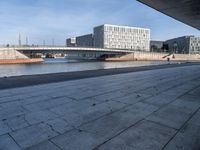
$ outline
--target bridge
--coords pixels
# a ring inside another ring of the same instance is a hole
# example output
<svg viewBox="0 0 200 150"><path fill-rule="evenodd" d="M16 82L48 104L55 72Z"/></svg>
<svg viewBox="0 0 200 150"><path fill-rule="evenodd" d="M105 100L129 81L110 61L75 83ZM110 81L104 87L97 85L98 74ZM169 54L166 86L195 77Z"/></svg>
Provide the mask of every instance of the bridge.
<svg viewBox="0 0 200 150"><path fill-rule="evenodd" d="M27 56L31 57L35 54L37 53L48 54L57 54L55 53L67 54L67 58L70 59L103 59L108 57L119 56L125 55L134 52L130 50L116 49L108 49L96 48L78 47L20 47L18 48L14 48L15 50L24 54Z"/></svg>
<svg viewBox="0 0 200 150"><path fill-rule="evenodd" d="M36 53L41 52L63 52L67 53L74 52L94 52L111 53L117 54L122 53L128 53L132 52L132 50L116 49L109 49L95 48L79 47L15 47L11 49L14 49L21 52L38 52Z"/></svg>
<svg viewBox="0 0 200 150"><path fill-rule="evenodd" d="M78 47L61 47L55 46L53 47L49 46L43 47L45 46L40 46L38 47L16 47L4 48L0 48L0 59L11 59L9 58L16 59L20 58L22 59L26 57L29 58L33 58L39 54L45 54L43 55L50 54L57 54L55 53L67 54L67 57L73 59L94 59L111 57L116 56L120 56L128 54L133 52L133 50L115 49L108 49L96 48Z"/></svg>

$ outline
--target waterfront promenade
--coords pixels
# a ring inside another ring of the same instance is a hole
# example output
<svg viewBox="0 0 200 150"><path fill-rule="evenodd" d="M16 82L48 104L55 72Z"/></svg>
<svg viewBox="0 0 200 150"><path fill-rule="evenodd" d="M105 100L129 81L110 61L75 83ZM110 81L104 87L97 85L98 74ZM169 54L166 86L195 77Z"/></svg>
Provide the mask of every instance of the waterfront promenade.
<svg viewBox="0 0 200 150"><path fill-rule="evenodd" d="M168 67L158 68L154 70L141 70L137 72L123 72L123 74L117 74L100 76L96 77L88 76L89 78L64 81L56 83L42 84L47 82L42 82L38 85L22 87L17 87L10 89L5 89L5 87L0 90L0 150L19 150L23 149L38 150L114 150L173 150L177 149L192 150L196 150L200 149L200 65L188 65L169 68Z"/></svg>

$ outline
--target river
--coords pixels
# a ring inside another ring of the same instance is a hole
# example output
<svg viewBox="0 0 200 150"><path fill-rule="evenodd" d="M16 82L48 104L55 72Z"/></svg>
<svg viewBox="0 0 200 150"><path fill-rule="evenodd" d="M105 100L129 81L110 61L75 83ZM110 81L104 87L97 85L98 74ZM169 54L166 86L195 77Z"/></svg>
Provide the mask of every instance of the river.
<svg viewBox="0 0 200 150"><path fill-rule="evenodd" d="M24 64L4 65L0 65L0 77L18 76L25 75L44 74L50 73L69 72L79 71L90 70L106 69L113 68L117 68L134 67L143 66L156 65L165 64L168 62L162 61L139 61L119 62L102 62L104 61L96 62L97 61L89 62L70 62L66 59L60 58L56 58L58 59L45 59L45 61L43 63L39 64Z"/></svg>

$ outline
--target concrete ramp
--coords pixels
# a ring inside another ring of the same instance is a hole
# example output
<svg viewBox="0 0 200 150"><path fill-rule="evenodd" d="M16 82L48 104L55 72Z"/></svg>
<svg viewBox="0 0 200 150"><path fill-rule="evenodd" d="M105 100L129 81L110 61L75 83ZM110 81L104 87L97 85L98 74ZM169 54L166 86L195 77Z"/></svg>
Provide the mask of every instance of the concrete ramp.
<svg viewBox="0 0 200 150"><path fill-rule="evenodd" d="M36 63L40 63L44 61L42 58L40 58L32 59L16 50L11 48L7 48L5 49L0 49L0 65L3 64L23 64Z"/></svg>
<svg viewBox="0 0 200 150"><path fill-rule="evenodd" d="M27 56L15 50L10 48L11 49L0 49L0 60L7 60L10 59L8 60L13 59L29 59Z"/></svg>

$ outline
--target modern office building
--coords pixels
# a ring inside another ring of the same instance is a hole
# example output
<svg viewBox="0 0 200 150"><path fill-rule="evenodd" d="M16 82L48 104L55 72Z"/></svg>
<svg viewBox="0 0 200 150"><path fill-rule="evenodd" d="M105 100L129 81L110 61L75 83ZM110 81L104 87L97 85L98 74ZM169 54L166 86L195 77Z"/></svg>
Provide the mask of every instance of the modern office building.
<svg viewBox="0 0 200 150"><path fill-rule="evenodd" d="M150 29L140 28L124 26L110 25L106 24L94 28L94 47L103 48L125 49L134 50L149 51L150 47Z"/></svg>
<svg viewBox="0 0 200 150"><path fill-rule="evenodd" d="M71 38L67 39L67 46L85 47L89 47L113 49L122 49L133 50L146 51L150 51L150 29L132 27L124 26L110 25L106 24L94 28L94 33L73 38Z"/></svg>
<svg viewBox="0 0 200 150"><path fill-rule="evenodd" d="M164 46L163 48L164 41L157 41L151 40L150 43L150 51L153 52L163 52L164 50Z"/></svg>
<svg viewBox="0 0 200 150"><path fill-rule="evenodd" d="M87 34L89 35L85 35L77 37L76 38L76 46L79 47L94 47L94 45L93 34Z"/></svg>
<svg viewBox="0 0 200 150"><path fill-rule="evenodd" d="M165 43L166 46L167 44L167 48L169 52L187 54L200 54L200 37L190 36L182 36L184 37L180 37L168 40Z"/></svg>

